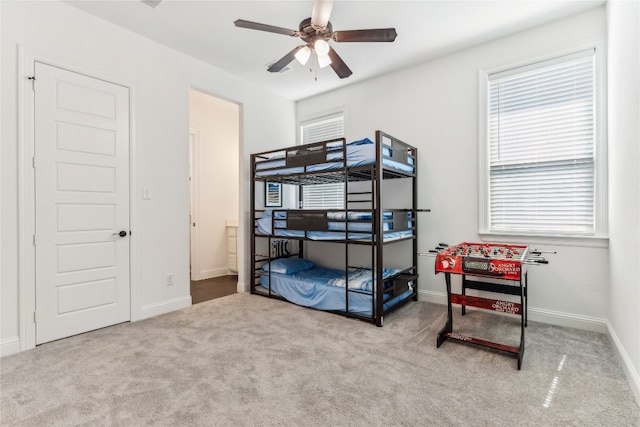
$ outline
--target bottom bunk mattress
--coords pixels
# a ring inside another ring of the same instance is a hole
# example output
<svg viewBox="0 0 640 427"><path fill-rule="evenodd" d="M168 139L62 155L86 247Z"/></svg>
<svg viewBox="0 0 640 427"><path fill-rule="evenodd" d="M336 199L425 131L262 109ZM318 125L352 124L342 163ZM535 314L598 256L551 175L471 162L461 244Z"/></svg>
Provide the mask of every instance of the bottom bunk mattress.
<svg viewBox="0 0 640 427"><path fill-rule="evenodd" d="M296 304L321 310L346 312L345 295L345 271L316 266L312 267L301 271L278 273L265 271L261 277L261 292L268 292L270 284L271 292L284 298ZM361 315L372 315L372 285L371 274L369 270L356 270L349 273L349 289L357 292L348 292L349 296L348 304L350 313ZM384 302L383 307L385 311L413 295L412 283L409 283L408 289L399 295ZM395 274L399 270L384 269L383 277L387 278ZM384 287L390 290L385 298L391 296L392 284L390 280Z"/></svg>

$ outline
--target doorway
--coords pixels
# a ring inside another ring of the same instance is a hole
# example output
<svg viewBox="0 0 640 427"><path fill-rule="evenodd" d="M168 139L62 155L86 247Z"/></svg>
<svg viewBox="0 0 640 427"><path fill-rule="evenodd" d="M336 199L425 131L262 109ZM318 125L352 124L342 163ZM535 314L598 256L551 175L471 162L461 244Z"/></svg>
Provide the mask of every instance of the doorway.
<svg viewBox="0 0 640 427"><path fill-rule="evenodd" d="M238 104L192 88L190 94L190 230L190 259L192 304L228 294L237 291L236 240L239 210L239 188L240 108Z"/></svg>

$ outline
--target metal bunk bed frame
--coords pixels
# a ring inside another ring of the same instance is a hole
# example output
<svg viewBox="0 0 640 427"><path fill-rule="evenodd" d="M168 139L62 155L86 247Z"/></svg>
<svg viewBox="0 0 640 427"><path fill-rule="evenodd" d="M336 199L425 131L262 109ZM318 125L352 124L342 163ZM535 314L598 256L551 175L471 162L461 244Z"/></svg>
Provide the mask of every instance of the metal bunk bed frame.
<svg viewBox="0 0 640 427"><path fill-rule="evenodd" d="M345 239L330 242L345 245L345 273L357 267L349 266L349 245L371 245L371 263L375 281L375 291L371 293L372 305L371 316L349 312L349 292L365 292L348 288L348 276L345 288L345 310L330 312L371 322L380 327L384 324L384 316L401 307L410 300L417 301L418 293L417 231L418 227L417 213L430 211L417 208L417 149L381 131L376 131L375 144L376 154L374 163L363 166L349 167L347 163L347 146L344 138L290 147L251 155L251 186L250 190L251 210L251 274L250 293L288 301L272 291L270 283L267 292L255 289L259 286L262 265L278 258L293 256L303 257L308 231L326 229L328 210L304 210L301 186L322 183L344 183L344 209L338 211L345 212ZM256 223L260 214L266 209L256 209L256 182L268 182L299 185L298 210L274 210L272 217L272 235L258 234ZM402 270L390 279L382 280L384 246L406 239L412 239L412 265ZM395 178L411 179L411 209L382 209L382 180ZM403 225L396 219L384 219L384 211L411 213L412 236L384 243L384 222L391 222L399 227ZM348 239L349 211L366 211L372 211L372 239L363 241ZM281 211L295 214L294 229L306 231L302 237L284 237L275 235L276 213ZM308 165L327 163L327 147L337 143L342 143L342 167L331 171L307 172ZM273 153L284 153L286 167L297 168L296 172L279 175L268 175L269 168L262 168L263 176L257 176L259 162L272 160ZM297 248L293 249L293 254L278 253L272 257L272 245L275 240L297 241ZM406 164L413 158L413 171L409 172L392 169L384 165L384 158ZM412 295L385 310L384 303L407 290L410 282L414 284ZM370 181L371 191L349 192L349 182ZM257 238L267 238L268 254L256 254ZM370 203L370 209L357 208L351 210L350 205ZM391 288L384 287L389 280L394 281ZM370 194L370 200L359 198ZM384 155L386 146L391 155ZM391 291L393 296L385 298Z"/></svg>

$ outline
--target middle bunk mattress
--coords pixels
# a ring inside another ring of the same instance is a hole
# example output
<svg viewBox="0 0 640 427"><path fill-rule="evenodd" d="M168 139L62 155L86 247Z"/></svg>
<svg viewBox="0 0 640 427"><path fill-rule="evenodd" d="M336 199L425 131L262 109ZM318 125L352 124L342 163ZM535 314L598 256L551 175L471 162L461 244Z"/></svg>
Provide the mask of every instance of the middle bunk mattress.
<svg viewBox="0 0 640 427"><path fill-rule="evenodd" d="M257 232L262 235L269 236L301 238L313 240L366 240L375 241L372 212L317 210L276 210L266 209L261 215L256 224ZM383 241L388 242L414 236L413 212L405 210L389 210L382 213L382 229Z"/></svg>

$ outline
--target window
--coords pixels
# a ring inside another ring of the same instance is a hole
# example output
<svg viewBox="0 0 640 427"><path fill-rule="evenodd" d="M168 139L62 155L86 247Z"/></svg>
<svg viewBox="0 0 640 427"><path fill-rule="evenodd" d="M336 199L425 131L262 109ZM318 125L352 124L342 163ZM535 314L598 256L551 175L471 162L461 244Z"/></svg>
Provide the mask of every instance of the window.
<svg viewBox="0 0 640 427"><path fill-rule="evenodd" d="M300 134L301 144L306 144L338 138L344 137L344 114L340 112L334 114L306 121L300 124ZM308 185L302 186L303 196L303 209L344 209L344 183L331 183L329 184Z"/></svg>
<svg viewBox="0 0 640 427"><path fill-rule="evenodd" d="M480 74L486 89L481 121L486 126L481 143L481 204L481 232L502 234L595 236L602 233L601 226L604 209L597 206L597 200L604 197L604 185L596 180L604 176L604 163L597 161L598 147L596 89L596 64L595 49L590 50L500 72Z"/></svg>
<svg viewBox="0 0 640 427"><path fill-rule="evenodd" d="M300 126L300 136L301 144L306 144L344 137L344 114L341 112L333 114L313 119L302 122Z"/></svg>

